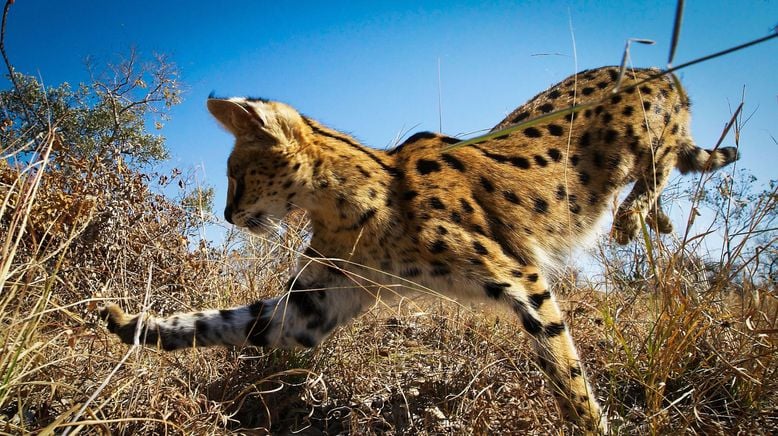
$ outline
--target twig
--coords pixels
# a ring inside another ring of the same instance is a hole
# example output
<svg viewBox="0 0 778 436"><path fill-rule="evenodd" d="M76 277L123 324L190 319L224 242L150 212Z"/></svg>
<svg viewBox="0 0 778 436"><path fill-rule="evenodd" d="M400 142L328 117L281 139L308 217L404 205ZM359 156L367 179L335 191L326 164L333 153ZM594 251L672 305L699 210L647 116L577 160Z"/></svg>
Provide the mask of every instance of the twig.
<svg viewBox="0 0 778 436"><path fill-rule="evenodd" d="M25 113L25 120L29 125L32 113L40 124L45 124L38 114L34 111L33 111L21 92L20 88L15 76L14 69L10 62L5 49L5 38L7 18L10 7L14 2L14 0L7 0L4 7L2 18L2 23L0 27L0 53L2 56L9 74L9 77L13 85L15 91L22 104L23 109Z"/></svg>
<svg viewBox="0 0 778 436"><path fill-rule="evenodd" d="M626 43L619 69L618 77L615 85L612 92L615 94L619 92L621 83L626 70L626 65L630 58L630 47L632 42L649 45L655 44L655 41L646 39L634 38L629 38Z"/></svg>
<svg viewBox="0 0 778 436"><path fill-rule="evenodd" d="M679 40L682 23L683 13L685 0L678 0L676 8L676 12L671 42L671 46L670 51L668 58L668 66L671 65L674 58L677 46Z"/></svg>
<svg viewBox="0 0 778 436"><path fill-rule="evenodd" d="M730 120L725 127L720 136L720 137L713 148L713 150L717 150L737 120L738 115L741 113L744 104L741 100L741 102L732 116Z"/></svg>

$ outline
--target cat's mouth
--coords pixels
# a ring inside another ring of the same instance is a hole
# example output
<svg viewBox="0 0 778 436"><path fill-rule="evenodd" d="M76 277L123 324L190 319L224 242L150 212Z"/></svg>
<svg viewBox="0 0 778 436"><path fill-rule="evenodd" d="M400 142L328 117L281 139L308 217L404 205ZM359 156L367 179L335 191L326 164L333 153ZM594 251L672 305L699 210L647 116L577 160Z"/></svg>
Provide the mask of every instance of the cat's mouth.
<svg viewBox="0 0 778 436"><path fill-rule="evenodd" d="M251 233L257 235L262 236L280 228L280 221L273 216L262 212L253 214L244 221L243 227Z"/></svg>
<svg viewBox="0 0 778 436"><path fill-rule="evenodd" d="M252 232L258 232L265 228L269 225L267 218L265 214L260 212L253 214L245 220L244 224L247 229Z"/></svg>

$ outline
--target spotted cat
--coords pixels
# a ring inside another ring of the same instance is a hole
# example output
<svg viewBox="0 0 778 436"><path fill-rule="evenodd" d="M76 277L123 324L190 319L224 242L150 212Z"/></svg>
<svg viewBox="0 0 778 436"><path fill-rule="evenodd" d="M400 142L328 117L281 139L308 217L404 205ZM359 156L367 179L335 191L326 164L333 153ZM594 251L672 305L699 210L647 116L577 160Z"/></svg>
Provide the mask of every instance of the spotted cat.
<svg viewBox="0 0 778 436"><path fill-rule="evenodd" d="M619 68L609 67L581 72L533 98L496 126L497 130L585 101L593 102L587 109L491 137L487 140L452 149L461 140L435 133L417 133L392 151L368 149L350 136L326 127L283 103L249 98L209 99L206 106L216 119L235 136L235 145L228 162L228 197L224 219L257 234L265 233L294 208L308 211L314 234L298 270L293 274L282 296L238 307L143 319L146 343L170 350L195 346L248 345L275 347L314 347L334 330L374 305L377 299L432 289L457 299L484 299L505 306L516 315L535 347L539 366L551 380L562 415L591 432L606 432L606 419L597 402L546 276L549 268L590 233L618 190L634 180L635 186L616 212L614 238L623 244L635 237L641 218L650 214L659 231L670 231L669 221L655 206L672 167L684 172L716 169L737 159L735 149L703 150L695 146L689 134L689 105L671 78L663 77L638 84L656 74L656 70L635 70L626 75L615 94ZM104 308L109 330L131 344L139 317L125 314L117 305Z"/></svg>

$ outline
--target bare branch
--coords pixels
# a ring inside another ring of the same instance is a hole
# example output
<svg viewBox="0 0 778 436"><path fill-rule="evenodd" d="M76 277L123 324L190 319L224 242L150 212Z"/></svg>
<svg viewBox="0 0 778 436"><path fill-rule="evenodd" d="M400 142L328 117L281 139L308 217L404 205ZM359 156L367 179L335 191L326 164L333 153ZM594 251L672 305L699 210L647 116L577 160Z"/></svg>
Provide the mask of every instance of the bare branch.
<svg viewBox="0 0 778 436"><path fill-rule="evenodd" d="M25 121L30 125L30 114L33 114L39 123L46 124L34 110L32 110L28 102L24 98L15 77L14 69L10 62L5 49L5 40L7 17L11 6L14 2L14 0L7 0L3 9L2 22L0 29L0 53L2 56L9 74L9 77L14 87L14 89L21 102L25 113Z"/></svg>

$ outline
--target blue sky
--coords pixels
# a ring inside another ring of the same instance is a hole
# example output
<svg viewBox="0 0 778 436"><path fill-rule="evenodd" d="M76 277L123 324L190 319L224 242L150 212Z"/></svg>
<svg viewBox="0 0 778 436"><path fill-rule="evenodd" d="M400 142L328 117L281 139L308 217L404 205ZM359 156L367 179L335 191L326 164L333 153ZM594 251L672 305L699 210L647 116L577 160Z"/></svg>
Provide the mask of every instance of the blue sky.
<svg viewBox="0 0 778 436"><path fill-rule="evenodd" d="M351 133L368 145L381 149L391 143L401 130L438 130L438 60L441 66L443 131L451 135L492 127L508 112L548 86L581 69L619 63L626 38L634 37L654 39L658 44L632 48L634 66L665 66L675 7L675 1L646 2L540 1L488 2L444 1L341 2L179 1L18 1L11 8L6 39L6 51L19 71L39 76L48 84L86 81L84 59L88 54L99 64L136 47L142 54L167 53L180 68L187 92L163 131L173 156L172 165L180 167L203 166L205 181L217 188L216 213L221 210L226 190L225 165L231 144L230 135L219 129L205 110L205 99L212 90L223 96L250 95L282 100L330 126ZM770 137L778 137L778 39L765 44L680 71L680 76L694 102L693 132L698 144L712 147L746 87L746 114L754 113L742 135L741 164L762 179L777 178L778 147ZM765 35L778 23L778 1L688 1L676 64Z"/></svg>

